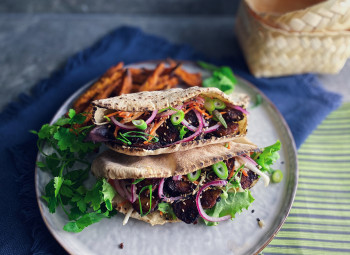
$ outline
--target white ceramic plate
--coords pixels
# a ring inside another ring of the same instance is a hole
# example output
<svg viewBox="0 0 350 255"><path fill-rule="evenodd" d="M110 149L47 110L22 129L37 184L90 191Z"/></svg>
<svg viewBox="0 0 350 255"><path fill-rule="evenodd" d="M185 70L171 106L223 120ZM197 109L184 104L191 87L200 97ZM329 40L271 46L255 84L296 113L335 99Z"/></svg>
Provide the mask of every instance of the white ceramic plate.
<svg viewBox="0 0 350 255"><path fill-rule="evenodd" d="M260 252L274 237L284 222L290 210L296 191L298 175L296 152L295 146L290 131L281 115L276 108L260 91L243 79L238 79L239 83L234 91L246 93L253 99L260 93L264 99L259 107L248 109L249 113L248 138L260 147L264 147L275 143L278 138L282 144L282 148L280 152L281 157L274 166L282 171L284 175L283 181L278 184L270 184L266 189L261 181L251 190L255 199L250 208L239 215L232 221L223 222L214 227L207 227L203 224L188 225L183 222L152 227L148 224L131 218L126 226L122 226L123 215L119 214L109 219L104 219L100 222L92 225L85 229L80 233L70 233L63 231L63 226L69 221L63 211L59 207L55 214L50 214L45 203L40 197L43 193L45 186L51 177L46 173L36 169L36 191L38 199L38 204L43 218L49 230L59 243L71 254L151 254L155 255L186 254L252 254ZM91 83L85 86L70 97L62 106L52 120L54 122L67 111L72 103ZM190 62L184 62L184 68L190 72L201 72L205 78L209 74ZM147 62L131 66L153 68L156 62ZM265 223L265 228L259 228L256 218L262 219ZM120 243L124 243L124 250L118 247ZM90 177L90 182L93 182L93 177Z"/></svg>

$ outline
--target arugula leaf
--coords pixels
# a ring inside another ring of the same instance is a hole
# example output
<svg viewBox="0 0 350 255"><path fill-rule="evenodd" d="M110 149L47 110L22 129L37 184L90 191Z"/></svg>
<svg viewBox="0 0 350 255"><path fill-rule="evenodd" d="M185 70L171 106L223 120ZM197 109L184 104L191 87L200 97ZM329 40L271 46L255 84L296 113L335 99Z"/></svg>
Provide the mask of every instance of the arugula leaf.
<svg viewBox="0 0 350 255"><path fill-rule="evenodd" d="M245 190L244 192L239 192L235 193L229 192L227 194L227 199L223 198L218 202L216 204L213 208L206 210L205 210L208 215L214 217L222 217L226 215L231 215L232 218L235 218L236 213L240 213L244 210L242 209L247 209L254 200L249 190ZM218 225L218 222L209 222L205 220L204 219L205 224L209 226L213 226Z"/></svg>
<svg viewBox="0 0 350 255"><path fill-rule="evenodd" d="M64 179L61 177L54 177L54 184L55 192L54 190L55 196L56 198L59 192Z"/></svg>
<svg viewBox="0 0 350 255"><path fill-rule="evenodd" d="M54 179L51 179L49 183L45 186L45 196L42 196L43 199L47 201L49 210L50 213L54 213L58 204L57 200L57 196L55 196L55 192Z"/></svg>
<svg viewBox="0 0 350 255"><path fill-rule="evenodd" d="M270 173L272 173L273 169L270 166L280 157L278 151L280 150L281 146L281 144L279 140L276 140L278 141L274 144L270 146L265 147L263 151L259 156L259 153L256 159L254 158L257 164L259 164L261 167L261 171L266 171Z"/></svg>
<svg viewBox="0 0 350 255"><path fill-rule="evenodd" d="M106 205L106 207L110 212L113 208L112 205L112 201L116 193L115 189L105 180L107 179L103 179L102 189L103 199Z"/></svg>
<svg viewBox="0 0 350 255"><path fill-rule="evenodd" d="M70 109L68 115L70 118L71 119L69 123L73 124L73 123L77 124L81 124L84 123L84 122L86 118L87 117L81 114L76 114L76 111L74 109Z"/></svg>
<svg viewBox="0 0 350 255"><path fill-rule="evenodd" d="M96 223L100 221L104 218L108 218L109 215L108 212L104 213L101 213L100 209L99 211L89 213L84 215L74 222L70 222L66 224L63 228L65 231L72 232L76 232L74 233L80 232L85 228L90 225L94 223Z"/></svg>
<svg viewBox="0 0 350 255"><path fill-rule="evenodd" d="M101 204L103 200L101 190L103 183L103 181L102 180L98 180L92 190L87 191L86 195L84 199L84 200L86 203L90 203L91 201L91 205L94 211L101 209L100 208L100 204Z"/></svg>
<svg viewBox="0 0 350 255"><path fill-rule="evenodd" d="M177 218L170 204L166 203L167 202L163 202L158 204L158 210L172 217L172 219L176 219Z"/></svg>
<svg viewBox="0 0 350 255"><path fill-rule="evenodd" d="M200 61L197 63L203 68L208 70L212 72L212 76L206 79L202 82L203 87L214 87L218 88L227 94L231 94L233 91L237 82L237 80L233 73L231 68L227 66L218 67L211 64Z"/></svg>
<svg viewBox="0 0 350 255"><path fill-rule="evenodd" d="M81 114L77 114L72 108L68 113L68 117L63 116L52 125L48 124L43 125L39 131L29 131L38 136L38 140L37 145L44 158L41 162L37 162L37 166L43 170L47 171L53 175L52 179L48 183L45 188L45 193L42 197L47 203L50 213L55 213L57 207L61 206L63 210L67 215L70 220L75 220L74 222L70 222L65 226L65 230L72 232L79 232L92 223L100 221L100 219L114 215L116 212L112 207L112 202L115 192L113 188L104 180L98 180L95 184L92 189L88 190L84 185L85 180L89 178L90 164L87 159L88 154L101 145L83 141L91 128L91 126L78 126L85 121L86 117ZM88 166L84 169L71 170L77 162L85 164ZM43 152L42 148L44 144L52 149L54 152L48 155Z"/></svg>

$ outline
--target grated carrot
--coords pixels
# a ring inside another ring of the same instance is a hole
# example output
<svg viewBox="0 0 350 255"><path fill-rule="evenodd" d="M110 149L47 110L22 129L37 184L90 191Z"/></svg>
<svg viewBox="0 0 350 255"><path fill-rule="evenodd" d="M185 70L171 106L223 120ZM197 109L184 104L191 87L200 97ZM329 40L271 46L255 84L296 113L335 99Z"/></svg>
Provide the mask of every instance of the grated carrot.
<svg viewBox="0 0 350 255"><path fill-rule="evenodd" d="M243 169L242 168L242 172L244 176L248 177L247 171Z"/></svg>
<svg viewBox="0 0 350 255"><path fill-rule="evenodd" d="M130 201L126 200L125 200L119 204L118 203L118 207L122 207L123 206Z"/></svg>
<svg viewBox="0 0 350 255"><path fill-rule="evenodd" d="M230 143L228 143L227 149L228 149L232 148L230 147Z"/></svg>
<svg viewBox="0 0 350 255"><path fill-rule="evenodd" d="M107 115L106 116L106 117L110 117L114 116L118 114L118 111Z"/></svg>
<svg viewBox="0 0 350 255"><path fill-rule="evenodd" d="M211 116L209 114L205 112L206 111L201 109L197 106L194 106L194 110L195 109L202 114L206 116Z"/></svg>
<svg viewBox="0 0 350 255"><path fill-rule="evenodd" d="M154 125L149 134L152 135L154 135L157 129L165 122L166 118L163 118L156 123ZM152 139L152 137L149 137L149 139L143 143L145 144L149 143Z"/></svg>
<svg viewBox="0 0 350 255"><path fill-rule="evenodd" d="M200 183L197 181L193 181L194 184L198 185Z"/></svg>
<svg viewBox="0 0 350 255"><path fill-rule="evenodd" d="M235 170L234 172L234 167L233 167L228 177L228 179L231 179L234 174Z"/></svg>
<svg viewBox="0 0 350 255"><path fill-rule="evenodd" d="M163 216L163 212L160 211L160 216Z"/></svg>

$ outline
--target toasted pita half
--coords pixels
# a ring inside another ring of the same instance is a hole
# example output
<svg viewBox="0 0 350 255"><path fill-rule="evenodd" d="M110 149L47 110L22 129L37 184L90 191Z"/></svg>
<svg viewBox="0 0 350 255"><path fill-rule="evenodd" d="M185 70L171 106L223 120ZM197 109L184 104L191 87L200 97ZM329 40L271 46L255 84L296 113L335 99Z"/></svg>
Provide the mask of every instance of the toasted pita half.
<svg viewBox="0 0 350 255"><path fill-rule="evenodd" d="M101 154L93 161L91 169L93 174L97 177L102 177L112 179L127 179L132 178L136 179L141 178L156 178L169 177L179 175L184 175L206 167L220 161L226 160L235 156L258 150L257 146L251 142L246 138L238 138L233 141L228 142L230 149L226 148L224 144L214 144L190 150L185 153L179 152L168 154L141 157L135 156L129 156L110 150L105 151Z"/></svg>
<svg viewBox="0 0 350 255"><path fill-rule="evenodd" d="M139 213L134 210L133 211L130 216L130 218L132 218L143 221L152 225L152 226L157 225L162 225L166 223L182 222L178 219L173 220L173 219L166 218L165 214L161 216L158 210L154 211L147 215L142 217ZM116 195L113 200L113 207L117 209L116 210L125 215L129 212L128 211L132 208L132 205L128 202L125 203L125 199L116 194Z"/></svg>
<svg viewBox="0 0 350 255"><path fill-rule="evenodd" d="M142 92L123 95L117 97L93 101L94 109L94 115L93 120L96 125L101 125L106 124L106 120L104 116L114 110L132 112L139 112L159 110L169 107L175 107L182 104L187 101L200 95L203 96L219 99L229 105L237 105L245 108L249 102L249 98L247 95L239 94L229 96L216 88L208 88L193 87L186 89L176 88L163 91ZM189 150L197 147L201 147L207 145L221 143L229 141L237 137L242 137L246 135L247 129L247 116L238 122L238 133L221 137L213 137L209 139L195 140L171 145L152 150L133 146L121 145L110 142L106 142L106 145L111 149L118 152L129 155L142 156L163 154Z"/></svg>

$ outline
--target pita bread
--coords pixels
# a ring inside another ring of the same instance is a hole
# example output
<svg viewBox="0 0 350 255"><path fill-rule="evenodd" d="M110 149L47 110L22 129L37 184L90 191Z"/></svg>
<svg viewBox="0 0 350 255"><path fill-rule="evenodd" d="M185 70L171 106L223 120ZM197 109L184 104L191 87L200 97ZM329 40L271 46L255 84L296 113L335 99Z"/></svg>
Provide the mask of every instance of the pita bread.
<svg viewBox="0 0 350 255"><path fill-rule="evenodd" d="M92 173L98 178L102 177L112 179L146 178L167 177L179 175L184 175L197 170L211 165L219 161L222 161L252 151L258 151L257 146L245 138L240 138L230 142L230 150L222 144L209 145L202 148L196 148L191 150L186 153L177 152L177 153L143 157L133 156L127 156L111 150L108 150L99 155L92 164ZM162 225L166 223L181 222L179 219L172 220L160 215L157 210L143 217L134 210L129 217L146 222L152 225ZM124 203L125 199L121 197L117 194L113 200L113 206L121 213L126 214L133 206L129 203ZM252 186L258 181L256 179Z"/></svg>
<svg viewBox="0 0 350 255"><path fill-rule="evenodd" d="M111 110L116 110L132 112L138 112L158 110L163 109L170 106L174 107L182 104L190 99L201 95L219 99L223 101L227 104L231 104L246 107L249 101L249 97L242 94L238 94L229 96L216 88L208 88L193 87L186 89L176 88L163 91L142 92L122 95L117 97L93 101L94 109L94 115L93 120L96 125L101 125L106 124L104 116ZM245 136L247 131L247 117L238 122L238 135L231 135L220 137L213 137L209 139L194 140L153 150L148 150L143 148L116 144L116 143L107 142L106 145L113 150L124 154L140 156L155 155L183 151L207 145L227 142L235 138Z"/></svg>
<svg viewBox="0 0 350 255"><path fill-rule="evenodd" d="M245 138L238 138L233 141L230 141L230 149L226 148L223 144L214 144L190 150L185 153L179 152L168 154L141 157L135 156L129 156L110 150L105 151L101 154L93 161L91 169L93 174L97 177L102 177L112 179L127 179L132 178L136 179L141 178L155 178L168 177L187 174L221 161L252 151L258 150L257 146Z"/></svg>

